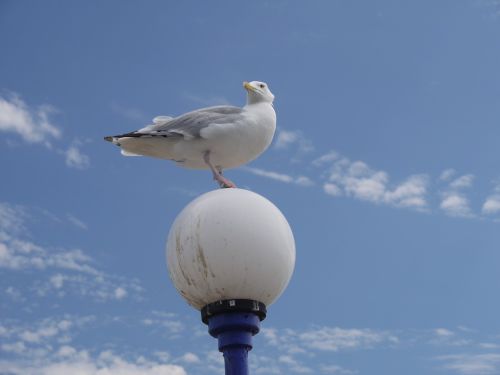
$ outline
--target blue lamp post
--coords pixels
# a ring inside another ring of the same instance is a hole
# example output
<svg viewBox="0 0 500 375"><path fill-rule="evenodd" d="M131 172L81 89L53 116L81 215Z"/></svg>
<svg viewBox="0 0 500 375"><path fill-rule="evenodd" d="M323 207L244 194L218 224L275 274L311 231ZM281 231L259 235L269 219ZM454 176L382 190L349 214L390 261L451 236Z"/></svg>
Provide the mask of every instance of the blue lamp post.
<svg viewBox="0 0 500 375"><path fill-rule="evenodd" d="M190 305L201 311L202 321L207 324L210 335L218 339L219 350L224 354L226 375L248 375L248 353L252 348L252 336L259 332L260 322L266 317L267 309L284 291L292 275L295 262L295 245L291 229L283 214L267 199L255 193L240 189L220 189L204 194L188 204L175 220L168 237L166 250L169 273L175 287Z"/></svg>

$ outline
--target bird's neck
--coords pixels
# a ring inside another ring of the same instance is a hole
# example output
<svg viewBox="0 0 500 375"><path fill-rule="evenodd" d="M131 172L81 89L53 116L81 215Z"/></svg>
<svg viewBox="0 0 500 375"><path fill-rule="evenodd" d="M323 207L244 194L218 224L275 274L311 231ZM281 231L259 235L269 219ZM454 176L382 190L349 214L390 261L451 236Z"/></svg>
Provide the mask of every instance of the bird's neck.
<svg viewBox="0 0 500 375"><path fill-rule="evenodd" d="M251 105L255 104L266 103L272 105L272 102L267 101L262 99L261 97L257 97L252 95L248 95L247 98L247 105Z"/></svg>
<svg viewBox="0 0 500 375"><path fill-rule="evenodd" d="M264 102L260 101L262 102L252 104L248 104L243 108L247 113L252 116L257 116L261 120L266 120L262 123L270 123L275 124L276 120L276 115L275 111L271 102Z"/></svg>
<svg viewBox="0 0 500 375"><path fill-rule="evenodd" d="M272 102L262 101L255 101L253 102L249 100L247 100L247 104L244 106L248 109L252 108L256 108L263 107L261 108L269 107L273 108L273 106Z"/></svg>

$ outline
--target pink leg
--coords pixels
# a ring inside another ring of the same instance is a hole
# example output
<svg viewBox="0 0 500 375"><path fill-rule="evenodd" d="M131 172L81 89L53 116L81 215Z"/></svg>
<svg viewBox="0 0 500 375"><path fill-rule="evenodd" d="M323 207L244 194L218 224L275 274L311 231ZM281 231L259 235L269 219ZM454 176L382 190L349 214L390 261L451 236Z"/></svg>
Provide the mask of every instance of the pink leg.
<svg viewBox="0 0 500 375"><path fill-rule="evenodd" d="M213 174L213 178L218 182L221 188L236 188L236 185L231 181L227 179L222 176L222 172L221 170L217 170L210 161L209 154L211 153L207 150L204 154L204 159L205 163L209 166Z"/></svg>

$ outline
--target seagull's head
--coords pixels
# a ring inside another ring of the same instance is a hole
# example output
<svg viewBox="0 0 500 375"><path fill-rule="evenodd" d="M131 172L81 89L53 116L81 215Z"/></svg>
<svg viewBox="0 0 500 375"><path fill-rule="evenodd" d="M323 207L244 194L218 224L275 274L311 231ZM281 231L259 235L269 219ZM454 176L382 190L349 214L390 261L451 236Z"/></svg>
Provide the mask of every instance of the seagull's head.
<svg viewBox="0 0 500 375"><path fill-rule="evenodd" d="M243 86L247 91L247 103L250 104L262 102L272 103L274 99L274 96L269 89L268 85L266 83L258 81L247 82L243 82Z"/></svg>

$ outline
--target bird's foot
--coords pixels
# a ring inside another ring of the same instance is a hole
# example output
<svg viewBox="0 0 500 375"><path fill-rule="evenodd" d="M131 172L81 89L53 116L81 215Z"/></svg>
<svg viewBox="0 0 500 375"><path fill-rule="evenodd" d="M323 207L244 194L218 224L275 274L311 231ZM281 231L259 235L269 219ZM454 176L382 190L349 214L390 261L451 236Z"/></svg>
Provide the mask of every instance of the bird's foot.
<svg viewBox="0 0 500 375"><path fill-rule="evenodd" d="M236 185L231 181L222 176L222 169L220 166L216 167L211 163L210 158L210 151L205 151L203 155L204 160L211 170L212 171L214 180L216 180L221 188L236 188Z"/></svg>
<svg viewBox="0 0 500 375"><path fill-rule="evenodd" d="M236 188L236 185L231 181L225 178L221 175L219 175L214 177L214 178L219 184L220 188Z"/></svg>

